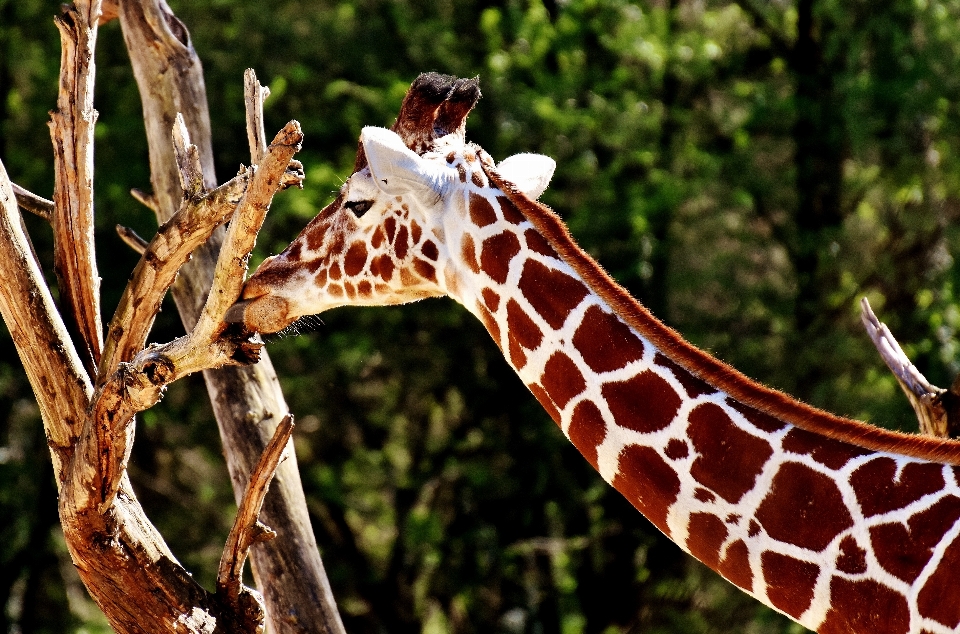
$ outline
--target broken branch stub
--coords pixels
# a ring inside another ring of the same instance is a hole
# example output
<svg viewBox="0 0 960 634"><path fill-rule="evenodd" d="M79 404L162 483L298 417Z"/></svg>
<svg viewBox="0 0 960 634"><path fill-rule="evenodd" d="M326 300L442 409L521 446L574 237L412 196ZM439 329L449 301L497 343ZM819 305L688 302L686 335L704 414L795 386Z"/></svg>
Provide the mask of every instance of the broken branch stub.
<svg viewBox="0 0 960 634"><path fill-rule="evenodd" d="M868 300L864 296L861 300L861 320L868 334L885 363L893 374L912 407L917 417L921 434L942 438L955 438L960 436L960 376L948 390L935 386L915 367L885 324L879 320L873 311Z"/></svg>

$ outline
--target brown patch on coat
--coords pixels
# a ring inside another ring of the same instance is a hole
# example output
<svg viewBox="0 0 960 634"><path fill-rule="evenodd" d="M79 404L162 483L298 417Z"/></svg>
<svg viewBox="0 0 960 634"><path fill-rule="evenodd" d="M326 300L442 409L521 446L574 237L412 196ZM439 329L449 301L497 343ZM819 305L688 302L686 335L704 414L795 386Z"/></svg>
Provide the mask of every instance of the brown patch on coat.
<svg viewBox="0 0 960 634"><path fill-rule="evenodd" d="M395 267L395 265L392 258L386 255L380 257L379 271L380 269L380 277L386 282L390 282L392 278Z"/></svg>
<svg viewBox="0 0 960 634"><path fill-rule="evenodd" d="M625 381L604 383L601 391L617 424L622 427L644 433L651 433L667 427L673 420L680 408L681 400L667 382L651 371L644 371Z"/></svg>
<svg viewBox="0 0 960 634"><path fill-rule="evenodd" d="M906 634L910 628L910 612L905 598L899 593L871 579L857 580L850 580L837 576L830 580L830 599L831 607L819 629L819 634L846 634L850 632L884 632L884 634Z"/></svg>
<svg viewBox="0 0 960 634"><path fill-rule="evenodd" d="M960 498L948 495L929 508L912 516L905 524L898 522L887 523L871 527L869 532L874 554L882 568L898 578L912 584L919 576L933 555L933 550L960 517Z"/></svg>
<svg viewBox="0 0 960 634"><path fill-rule="evenodd" d="M552 269L534 260L527 260L524 264L518 286L521 292L538 314L554 329L560 329L569 315L588 294L588 290L580 281L561 271Z"/></svg>
<svg viewBox="0 0 960 634"><path fill-rule="evenodd" d="M513 224L518 225L527 220L506 196L497 196L497 202L499 203L504 220Z"/></svg>
<svg viewBox="0 0 960 634"><path fill-rule="evenodd" d="M427 258L434 261L438 259L439 255L439 251L436 245L432 241L428 240L421 246L421 253Z"/></svg>
<svg viewBox="0 0 960 634"><path fill-rule="evenodd" d="M386 237L388 242L392 243L396 234L396 220L392 215L386 218L383 224L386 233Z"/></svg>
<svg viewBox="0 0 960 634"><path fill-rule="evenodd" d="M852 474L850 481L865 517L870 517L901 508L927 495L941 490L944 486L943 465L928 463L909 463L898 469L897 464L892 458L879 457L863 464Z"/></svg>
<svg viewBox="0 0 960 634"><path fill-rule="evenodd" d="M400 226L394 245L394 251L398 259L402 260L406 257L409 247L409 240L408 231L406 226Z"/></svg>
<svg viewBox="0 0 960 634"><path fill-rule="evenodd" d="M624 448L619 455L618 473L611 484L646 517L669 537L670 531L666 521L668 510L676 500L680 490L680 480L676 473L654 449L640 445L631 445Z"/></svg>
<svg viewBox="0 0 960 634"><path fill-rule="evenodd" d="M461 256L464 262L471 271L475 273L480 273L480 267L477 261L475 246L472 236L469 234L465 234L461 246Z"/></svg>
<svg viewBox="0 0 960 634"><path fill-rule="evenodd" d="M840 469L850 460L858 456L867 455L869 451L846 442L827 438L809 431L796 427L789 431L783 440L782 445L785 451L802 455L808 455L818 462L832 469Z"/></svg>
<svg viewBox="0 0 960 634"><path fill-rule="evenodd" d="M749 560L749 551L745 543L740 539L727 547L724 557L717 567L717 571L728 580L746 591L752 591L753 581L753 576Z"/></svg>
<svg viewBox="0 0 960 634"><path fill-rule="evenodd" d="M836 484L831 478L800 463L787 462L782 465L773 479L770 490L757 509L755 516L769 536L776 540L820 552L839 534L853 525L853 521Z"/></svg>
<svg viewBox="0 0 960 634"><path fill-rule="evenodd" d="M510 232L504 232L488 238L482 243L480 257L480 268L492 279L500 284L504 284L508 277L510 262L520 252L520 244L516 236Z"/></svg>
<svg viewBox="0 0 960 634"><path fill-rule="evenodd" d="M573 361L561 351L554 352L545 364L543 373L540 379L540 383L557 406L562 409L572 398L582 393L586 386L585 380Z"/></svg>
<svg viewBox="0 0 960 634"><path fill-rule="evenodd" d="M549 395L547 393L542 387L536 384L531 384L527 386L558 426L559 426L561 419L560 414Z"/></svg>
<svg viewBox="0 0 960 634"><path fill-rule="evenodd" d="M437 281L436 270L432 264L420 259L416 259L413 263L413 267L417 274L423 278L430 281L435 282Z"/></svg>
<svg viewBox="0 0 960 634"><path fill-rule="evenodd" d="M720 549L728 534L728 529L720 519L714 515L706 513L694 513L689 517L687 547L692 555L711 568L715 569L719 566Z"/></svg>
<svg viewBox="0 0 960 634"><path fill-rule="evenodd" d="M523 310L520 306L514 299L510 299L506 304L507 318L508 336L524 347L530 350L536 349L540 344L543 338L543 334L540 329Z"/></svg>
<svg viewBox="0 0 960 634"><path fill-rule="evenodd" d="M840 542L840 549L835 564L837 570L850 574L863 574L867 569L866 552L856 541L852 536L847 535Z"/></svg>
<svg viewBox="0 0 960 634"><path fill-rule="evenodd" d="M697 454L690 473L699 483L712 490L729 502L736 503L755 486L756 480L773 451L766 441L750 434L733 424L726 412L716 403L703 403L690 412L687 432Z"/></svg>
<svg viewBox="0 0 960 634"><path fill-rule="evenodd" d="M955 538L946 549L936 569L927 580L918 595L918 607L920 615L932 619L949 627L956 629L960 624L960 603L956 597L956 586L957 572L960 568L960 539Z"/></svg>
<svg viewBox="0 0 960 634"><path fill-rule="evenodd" d="M596 372L607 372L619 369L634 361L642 358L644 346L640 338L625 324L614 315L606 312L597 306L591 306L585 311L584 316L574 335L572 342L590 368Z"/></svg>
<svg viewBox="0 0 960 634"><path fill-rule="evenodd" d="M469 208L469 212L472 223L478 227L483 227L492 224L497 221L496 212L486 198L470 191L468 204Z"/></svg>
<svg viewBox="0 0 960 634"><path fill-rule="evenodd" d="M377 226L371 238L371 246L375 249L379 248L383 244L385 237L383 229L381 226Z"/></svg>
<svg viewBox="0 0 960 634"><path fill-rule="evenodd" d="M686 441L678 438L673 438L667 444L664 451L665 455L672 460L679 460L685 458L689 455L689 448Z"/></svg>
<svg viewBox="0 0 960 634"><path fill-rule="evenodd" d="M598 448L606 436L606 424L600 411L595 404L586 399L577 404L572 413L568 434L571 441L594 468L598 470Z"/></svg>
<svg viewBox="0 0 960 634"><path fill-rule="evenodd" d="M489 288L484 288L481 292L482 299L487 308L492 312L496 312L499 308L500 296L496 292Z"/></svg>
<svg viewBox="0 0 960 634"><path fill-rule="evenodd" d="M344 271L346 275L352 277L358 275L363 269L366 263L367 253L366 245L362 242L355 242L349 248L344 258Z"/></svg>
<svg viewBox="0 0 960 634"><path fill-rule="evenodd" d="M539 254L559 260L559 257L546 240L532 228L525 230L524 235L526 244L529 249Z"/></svg>
<svg viewBox="0 0 960 634"><path fill-rule="evenodd" d="M794 618L798 618L805 612L812 602L815 586L820 570L816 564L799 560L789 556L766 550L761 556L761 567L764 580L766 584L767 595L773 605Z"/></svg>

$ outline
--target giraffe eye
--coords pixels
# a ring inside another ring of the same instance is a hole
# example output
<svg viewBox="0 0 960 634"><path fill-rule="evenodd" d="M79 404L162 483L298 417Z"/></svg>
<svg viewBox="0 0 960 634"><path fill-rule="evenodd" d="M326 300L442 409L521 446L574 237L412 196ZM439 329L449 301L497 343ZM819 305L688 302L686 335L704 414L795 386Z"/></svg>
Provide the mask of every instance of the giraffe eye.
<svg viewBox="0 0 960 634"><path fill-rule="evenodd" d="M349 209L358 217L360 217L373 206L373 200L360 200L358 201L351 201L344 203L344 206Z"/></svg>

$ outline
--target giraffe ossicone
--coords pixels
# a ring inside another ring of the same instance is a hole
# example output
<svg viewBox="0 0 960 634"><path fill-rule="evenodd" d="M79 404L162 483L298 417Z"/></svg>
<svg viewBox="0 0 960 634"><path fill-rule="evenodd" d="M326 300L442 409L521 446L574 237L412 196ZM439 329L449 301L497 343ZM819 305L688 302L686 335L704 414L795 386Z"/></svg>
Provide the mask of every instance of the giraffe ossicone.
<svg viewBox="0 0 960 634"><path fill-rule="evenodd" d="M427 73L413 83L392 130L364 128L354 171L337 196L281 254L262 263L228 317L260 332L276 332L301 317L339 306L396 304L447 294L480 318L516 373L589 462L661 531L738 587L809 628L825 633L943 634L960 630L960 443L889 432L820 411L755 382L683 340L631 297L576 245L557 216L536 200L550 181L554 162L538 155L516 155L496 165L482 149L465 141L465 119L480 95L477 82Z"/></svg>

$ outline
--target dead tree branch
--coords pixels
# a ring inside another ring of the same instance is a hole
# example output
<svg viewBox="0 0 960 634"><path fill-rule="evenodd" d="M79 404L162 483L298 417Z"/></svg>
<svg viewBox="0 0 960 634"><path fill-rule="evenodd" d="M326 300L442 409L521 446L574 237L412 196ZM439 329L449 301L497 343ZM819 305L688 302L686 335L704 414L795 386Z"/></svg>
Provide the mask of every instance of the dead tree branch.
<svg viewBox="0 0 960 634"><path fill-rule="evenodd" d="M248 130L257 130L253 165L221 188L216 188L203 77L186 29L161 0L122 0L106 3L117 9L143 99L150 151L153 193L137 197L158 213L162 227L149 243L126 236L143 254L103 341L100 322L98 281L93 246L93 53L102 0L80 0L59 19L63 48L60 96L50 124L55 154L56 182L53 204L29 196L23 199L52 218L63 311L75 333L72 340L31 252L11 183L0 164L0 262L6 281L0 288L0 307L37 396L54 460L61 523L68 549L85 585L116 631L256 632L264 630L263 610L241 611L200 587L174 558L134 497L126 471L134 434L134 414L158 401L168 382L202 368L214 403L235 490L241 495L257 457L287 409L269 363L216 373L209 368L252 361L261 346L224 325L222 315L238 296L255 236L276 191L302 181L301 165L292 159L302 139L297 122L291 122L268 148L262 129L261 105L266 92L250 73ZM284 531L279 546L250 548L259 585L264 589L273 632L343 632L316 548L292 450L279 466L272 496L260 499L264 520ZM162 296L171 288L190 334L167 344L144 347ZM216 228L233 218L219 265L214 264L223 232ZM289 448L289 434L275 442ZM253 541L247 536L242 545L245 553Z"/></svg>
<svg viewBox="0 0 960 634"><path fill-rule="evenodd" d="M206 190L216 188L207 104L201 65L190 43L189 32L162 0L119 0L120 20L135 77L140 89L150 153L152 193L149 205L156 210L161 224L169 220L180 207L183 196L168 136L176 114L181 112L193 143L198 148ZM340 634L344 631L316 545L294 455L281 464L261 514L263 521L281 531L281 538L250 549L256 585L263 590L268 619L273 632L309 632ZM288 410L268 355L264 352L258 365L247 367L228 366L203 373L215 412L235 495L239 502L255 464L279 422ZM171 291L188 332L200 317L206 292L211 286L222 229L218 229L181 270Z"/></svg>
<svg viewBox="0 0 960 634"><path fill-rule="evenodd" d="M15 195L17 203L21 208L42 218L48 222L52 222L54 211L54 203L23 188L15 183L11 183L13 191Z"/></svg>
<svg viewBox="0 0 960 634"><path fill-rule="evenodd" d="M149 246L148 242L140 236L131 228L120 225L116 225L115 229L119 237L136 252L142 256Z"/></svg>
<svg viewBox="0 0 960 634"><path fill-rule="evenodd" d="M0 285L0 312L16 346L37 399L54 460L55 473L61 473L63 466L71 457L74 440L79 433L82 423L79 417L86 409L93 392L92 384L75 349L31 250L29 239L23 231L17 203L4 166L0 162L0 268L4 273L4 284Z"/></svg>
<svg viewBox="0 0 960 634"><path fill-rule="evenodd" d="M260 346L245 339L225 336L223 315L239 296L248 257L273 196L280 188L283 175L293 154L299 150L302 137L298 122L292 121L280 132L249 179L247 189L236 207L205 308L191 333L164 345L153 345L143 349L128 363L119 362L116 355L104 358L108 378L100 388L94 402L94 425L102 480L92 483L91 491L99 491L101 505L111 505L132 444L133 415L157 404L168 384L191 373L228 364L248 364L258 359ZM193 234L207 237L223 218L203 216L196 218L189 212L204 208L190 205L188 198L185 206L165 227L177 227L179 231L166 233L162 227L141 260L125 292L132 299L125 305L138 305L133 310L120 312L111 324L111 333L118 332L116 351L125 351L140 344L159 307L162 298L191 251L202 241ZM199 163L181 162L185 181L200 175L193 171ZM150 250L158 243L175 247L161 253ZM153 273L137 276L145 270Z"/></svg>
<svg viewBox="0 0 960 634"><path fill-rule="evenodd" d="M255 544L265 542L275 538L277 533L260 522L259 517L267 491L281 460L290 449L288 442L292 436L294 427L292 415L288 414L281 421L251 475L250 482L239 505L237 516L228 538L220 562L217 583L217 594L228 603L242 610L242 571L250 547Z"/></svg>
<svg viewBox="0 0 960 634"><path fill-rule="evenodd" d="M862 298L861 303L861 319L867 332L885 363L894 375L914 410L919 422L920 432L927 435L944 438L956 437L960 432L960 397L956 391L957 383L949 390L942 389L930 383L922 373L913 365L892 334L887 326L876 317L867 298Z"/></svg>
<svg viewBox="0 0 960 634"><path fill-rule="evenodd" d="M95 262L93 212L94 128L98 113L93 106L95 75L94 55L101 4L100 0L89 0L66 8L56 21L61 37L62 48L60 86L56 109L51 114L50 130L53 143L56 171L53 220L54 234L54 265L59 283L61 302L79 336L80 353L89 372L93 372L99 361L102 348L102 327L99 309L99 278Z"/></svg>

